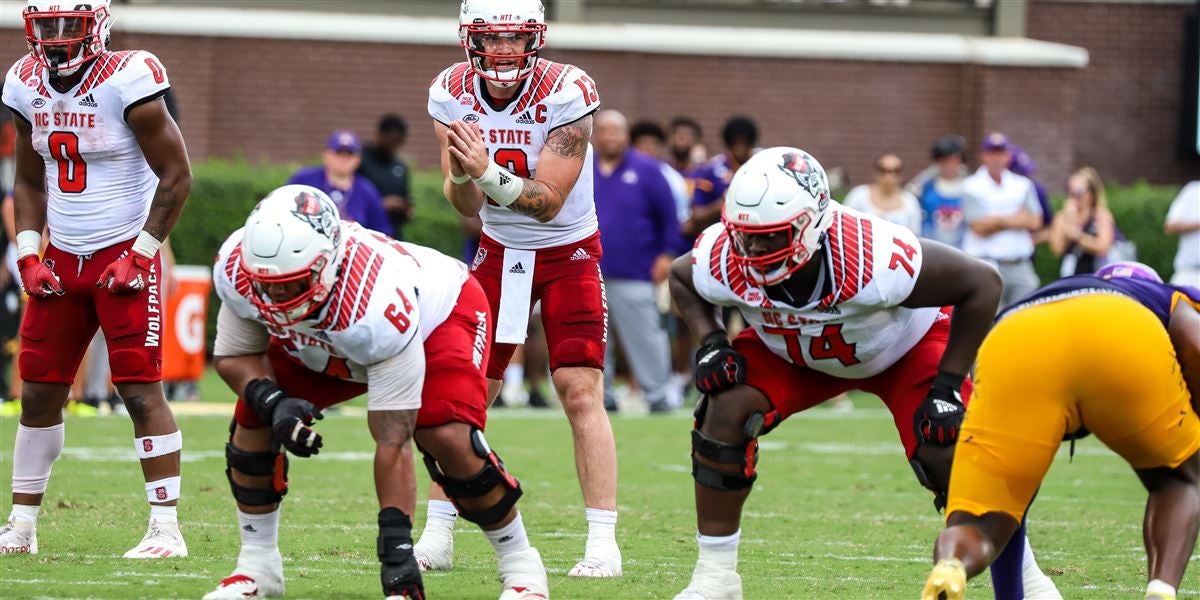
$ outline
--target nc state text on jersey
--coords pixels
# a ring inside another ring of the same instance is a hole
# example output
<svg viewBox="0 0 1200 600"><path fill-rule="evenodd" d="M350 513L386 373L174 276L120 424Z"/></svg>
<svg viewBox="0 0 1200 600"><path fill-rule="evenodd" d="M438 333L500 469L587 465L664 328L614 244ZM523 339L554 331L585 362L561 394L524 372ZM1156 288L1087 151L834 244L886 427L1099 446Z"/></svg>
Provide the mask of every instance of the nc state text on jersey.
<svg viewBox="0 0 1200 600"><path fill-rule="evenodd" d="M532 132L528 130L516 129L492 129L484 132L488 144L505 144L532 145Z"/></svg>
<svg viewBox="0 0 1200 600"><path fill-rule="evenodd" d="M34 114L36 127L91 128L96 128L96 115L91 113L64 111L57 111L53 112L38 112Z"/></svg>

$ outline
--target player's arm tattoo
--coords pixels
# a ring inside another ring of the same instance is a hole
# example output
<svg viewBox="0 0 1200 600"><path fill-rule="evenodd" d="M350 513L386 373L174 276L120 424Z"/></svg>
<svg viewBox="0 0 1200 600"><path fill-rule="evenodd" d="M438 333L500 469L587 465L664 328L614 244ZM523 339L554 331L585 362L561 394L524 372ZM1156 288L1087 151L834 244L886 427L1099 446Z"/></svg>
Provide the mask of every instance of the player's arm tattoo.
<svg viewBox="0 0 1200 600"><path fill-rule="evenodd" d="M417 410L381 410L368 412L368 424L373 437L379 446L401 447L411 439L415 426Z"/></svg>
<svg viewBox="0 0 1200 600"><path fill-rule="evenodd" d="M593 121L592 116L588 115L571 123L557 128L551 132L546 142L547 149L564 158L576 159L585 157L592 132Z"/></svg>
<svg viewBox="0 0 1200 600"><path fill-rule="evenodd" d="M541 222L547 222L555 217L565 201L570 189L562 189L551 182L525 178L522 191L515 202L508 207L512 210L530 216ZM546 149L557 156L570 161L580 161L580 167L587 153L589 140L592 134L592 116L588 115L575 121L559 127L551 131L546 141Z"/></svg>

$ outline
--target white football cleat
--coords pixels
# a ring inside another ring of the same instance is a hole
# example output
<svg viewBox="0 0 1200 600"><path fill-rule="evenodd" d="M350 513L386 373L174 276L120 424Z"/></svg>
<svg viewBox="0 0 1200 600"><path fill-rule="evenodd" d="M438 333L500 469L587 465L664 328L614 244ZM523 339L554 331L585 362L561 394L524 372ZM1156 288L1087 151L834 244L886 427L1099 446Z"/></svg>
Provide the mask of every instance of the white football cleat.
<svg viewBox="0 0 1200 600"><path fill-rule="evenodd" d="M453 568L454 550L453 529L436 529L432 531L428 526L423 532L420 538L413 546L413 553L421 571L449 571Z"/></svg>
<svg viewBox="0 0 1200 600"><path fill-rule="evenodd" d="M575 577L617 577L622 575L622 558L621 553L615 542L605 542L603 543L589 543L585 550L585 557L581 560L569 571L568 576Z"/></svg>
<svg viewBox="0 0 1200 600"><path fill-rule="evenodd" d="M284 584L282 564L282 557L278 549L251 545L244 545L241 550L237 566L232 574L222 580L215 590L203 596L203 600L228 600L253 597L280 597L284 595Z"/></svg>
<svg viewBox="0 0 1200 600"><path fill-rule="evenodd" d="M177 522L166 522L152 519L144 537L136 546L125 553L122 557L133 559L152 559L174 557L185 557L189 554Z"/></svg>
<svg viewBox="0 0 1200 600"><path fill-rule="evenodd" d="M688 587L675 596L675 600L739 600L743 599L740 575L735 571L729 570L698 570L694 572Z"/></svg>
<svg viewBox="0 0 1200 600"><path fill-rule="evenodd" d="M1024 568L1022 573L1023 579L1024 596L1026 600L1062 600L1062 597L1056 587L1052 579L1043 573L1039 568L1033 567Z"/></svg>
<svg viewBox="0 0 1200 600"><path fill-rule="evenodd" d="M502 590L499 600L548 600L549 592L546 572L539 553L536 549L531 547L523 551L504 556L499 559L499 571L502 582Z"/></svg>
<svg viewBox="0 0 1200 600"><path fill-rule="evenodd" d="M32 522L9 518L11 519L0 529L0 554L37 554L38 550L36 534L36 525Z"/></svg>

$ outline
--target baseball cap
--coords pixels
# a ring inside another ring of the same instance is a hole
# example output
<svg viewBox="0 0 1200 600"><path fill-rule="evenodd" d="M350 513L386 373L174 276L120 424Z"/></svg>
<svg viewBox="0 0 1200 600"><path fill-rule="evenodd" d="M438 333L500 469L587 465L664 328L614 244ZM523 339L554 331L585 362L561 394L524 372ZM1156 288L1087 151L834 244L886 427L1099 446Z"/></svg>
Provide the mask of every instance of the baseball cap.
<svg viewBox="0 0 1200 600"><path fill-rule="evenodd" d="M1010 144L1008 139L1004 134L997 132L992 132L985 137L982 146L982 150L985 152L996 151L1004 151L1008 150Z"/></svg>
<svg viewBox="0 0 1200 600"><path fill-rule="evenodd" d="M966 146L966 141L962 136L955 134L949 134L938 139L934 144L932 150L932 155L934 159L940 159L956 155L960 156L964 154Z"/></svg>
<svg viewBox="0 0 1200 600"><path fill-rule="evenodd" d="M361 143L359 137L351 131L347 130L335 130L330 136L327 145L327 149L335 151L350 151L356 153L361 152Z"/></svg>

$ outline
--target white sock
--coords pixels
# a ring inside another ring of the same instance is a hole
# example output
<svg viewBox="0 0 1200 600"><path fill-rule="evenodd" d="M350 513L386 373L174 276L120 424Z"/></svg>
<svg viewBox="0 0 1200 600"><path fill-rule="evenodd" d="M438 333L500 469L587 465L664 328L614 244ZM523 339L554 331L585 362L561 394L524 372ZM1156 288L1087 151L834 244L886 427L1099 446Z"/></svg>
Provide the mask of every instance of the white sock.
<svg viewBox="0 0 1200 600"><path fill-rule="evenodd" d="M243 546L250 545L272 548L278 548L278 534L280 515L280 511L278 507L275 511L264 514L251 514L245 513L240 510L237 510L239 530Z"/></svg>
<svg viewBox="0 0 1200 600"><path fill-rule="evenodd" d="M427 504L427 511L425 529L427 530L432 526L448 529L453 531L456 520L458 516L457 510L453 503L449 501L439 500L429 500Z"/></svg>
<svg viewBox="0 0 1200 600"><path fill-rule="evenodd" d="M484 531L485 535L494 548L498 557L501 557L526 550L530 547L526 531L519 511L515 518L507 525L499 529L491 531Z"/></svg>
<svg viewBox="0 0 1200 600"><path fill-rule="evenodd" d="M150 510L150 520L155 521L173 523L177 523L177 506L171 506L151 505Z"/></svg>
<svg viewBox="0 0 1200 600"><path fill-rule="evenodd" d="M699 557L697 563L697 570L702 565L714 569L736 571L737 565L738 549L740 541L740 529L730 536L709 536L697 533L697 541L699 549Z"/></svg>
<svg viewBox="0 0 1200 600"><path fill-rule="evenodd" d="M18 425L15 438L13 454L12 489L13 493L28 494L42 494L46 491L53 464L62 452L65 439L65 425L62 423L44 428L37 428Z"/></svg>
<svg viewBox="0 0 1200 600"><path fill-rule="evenodd" d="M1040 573L1041 571L1034 556L1028 536L1025 536L1022 563L1022 572L1032 569Z"/></svg>
<svg viewBox="0 0 1200 600"><path fill-rule="evenodd" d="M586 508L585 513L589 531L587 544L590 546L594 543L608 543L615 544L615 529L618 513L614 511L590 508Z"/></svg>
<svg viewBox="0 0 1200 600"><path fill-rule="evenodd" d="M28 522L36 524L40 508L38 505L29 505L13 504L10 514L10 519Z"/></svg>
<svg viewBox="0 0 1200 600"><path fill-rule="evenodd" d="M1146 589L1146 594L1156 593L1166 595L1170 597L1175 597L1177 593L1176 588L1158 579L1156 579L1149 582Z"/></svg>

